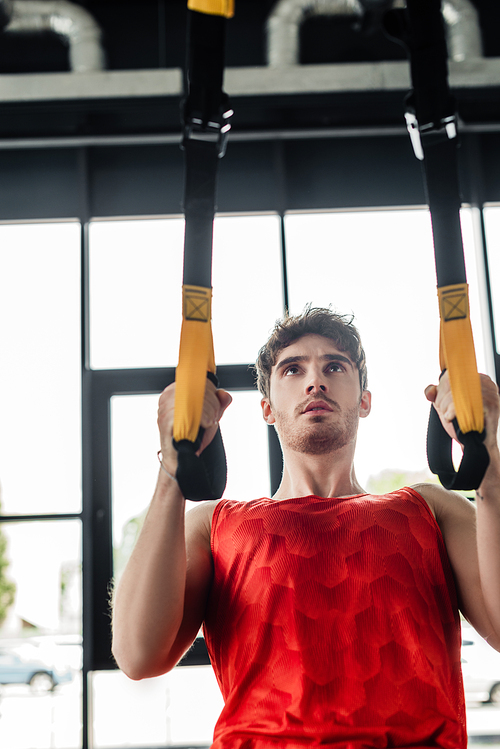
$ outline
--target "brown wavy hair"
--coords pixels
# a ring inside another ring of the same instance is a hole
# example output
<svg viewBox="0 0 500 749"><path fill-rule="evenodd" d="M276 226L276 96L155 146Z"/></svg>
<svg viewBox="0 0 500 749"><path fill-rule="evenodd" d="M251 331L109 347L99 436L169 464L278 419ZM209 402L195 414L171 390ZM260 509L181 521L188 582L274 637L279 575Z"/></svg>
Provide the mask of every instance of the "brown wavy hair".
<svg viewBox="0 0 500 749"><path fill-rule="evenodd" d="M332 340L339 349L347 353L358 369L361 392L367 389L367 375L366 358L358 330L353 323L353 316L341 315L327 308L316 308L309 306L299 315L293 316L286 314L283 319L277 321L270 337L267 342L260 350L255 366L257 386L263 397L270 399L270 379L272 368L275 364L281 351L305 335L319 335Z"/></svg>

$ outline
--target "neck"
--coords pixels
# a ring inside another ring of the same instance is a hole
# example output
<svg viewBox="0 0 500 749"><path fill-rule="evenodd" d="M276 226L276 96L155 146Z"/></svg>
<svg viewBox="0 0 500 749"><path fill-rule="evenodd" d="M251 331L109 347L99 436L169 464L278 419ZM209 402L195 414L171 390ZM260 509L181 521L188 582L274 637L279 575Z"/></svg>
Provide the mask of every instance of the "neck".
<svg viewBox="0 0 500 749"><path fill-rule="evenodd" d="M322 455L305 454L284 450L284 468L282 482L273 498L280 499L287 499L312 495L328 498L348 496L365 493L356 478L353 462L353 446L348 445L344 448L335 452Z"/></svg>

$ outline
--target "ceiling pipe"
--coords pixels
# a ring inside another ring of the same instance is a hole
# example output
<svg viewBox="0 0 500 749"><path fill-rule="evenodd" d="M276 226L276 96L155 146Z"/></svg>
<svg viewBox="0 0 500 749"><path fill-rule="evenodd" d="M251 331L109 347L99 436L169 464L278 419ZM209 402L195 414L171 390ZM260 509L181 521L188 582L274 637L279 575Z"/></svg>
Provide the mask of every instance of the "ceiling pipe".
<svg viewBox="0 0 500 749"><path fill-rule="evenodd" d="M268 19L267 23L268 65L272 67L295 65L299 64L300 56L299 33L300 27L308 16L315 15L363 16L363 8L358 0L279 0Z"/></svg>
<svg viewBox="0 0 500 749"><path fill-rule="evenodd" d="M363 0L278 0L267 22L267 63L271 67L298 65L300 61L299 36L300 27L307 17L313 15L333 15L362 17L364 13ZM482 57L482 41L477 11L468 0L443 0L443 17L445 21L450 60L461 62L465 59ZM394 0L391 7L405 7L404 0Z"/></svg>
<svg viewBox="0 0 500 749"><path fill-rule="evenodd" d="M0 0L1 11L10 19L4 29L5 33L33 33L52 32L63 38L69 46L69 62L72 72L86 72L97 71L105 69L105 55L102 45L102 32L94 18L84 8L66 0Z"/></svg>
<svg viewBox="0 0 500 749"><path fill-rule="evenodd" d="M448 53L451 60L460 62L466 59L483 57L482 37L477 9L467 0L443 0L442 9L443 17L445 21L447 37Z"/></svg>

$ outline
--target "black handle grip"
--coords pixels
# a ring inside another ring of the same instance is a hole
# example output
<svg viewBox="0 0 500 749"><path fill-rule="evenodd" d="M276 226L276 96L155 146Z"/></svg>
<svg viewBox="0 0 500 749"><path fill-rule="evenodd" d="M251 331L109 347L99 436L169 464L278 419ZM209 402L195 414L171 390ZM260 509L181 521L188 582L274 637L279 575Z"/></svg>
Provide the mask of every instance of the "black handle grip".
<svg viewBox="0 0 500 749"><path fill-rule="evenodd" d="M185 498L194 501L198 501L221 498L227 482L227 468L225 451L220 429L218 429L214 439L203 451L200 455L196 455L197 445L187 440L182 440L174 444L178 452L178 467L176 473L176 479ZM197 441L201 441L204 430L200 428Z"/></svg>
<svg viewBox="0 0 500 749"><path fill-rule="evenodd" d="M460 432L456 418L453 423L458 436L464 448L461 462L457 472L454 467L452 457L452 439L445 430L435 408L431 405L427 436L427 457L430 470L438 476L445 489L466 490L477 489L480 484L489 465L489 455L484 443L485 432L481 433L474 431L465 433Z"/></svg>

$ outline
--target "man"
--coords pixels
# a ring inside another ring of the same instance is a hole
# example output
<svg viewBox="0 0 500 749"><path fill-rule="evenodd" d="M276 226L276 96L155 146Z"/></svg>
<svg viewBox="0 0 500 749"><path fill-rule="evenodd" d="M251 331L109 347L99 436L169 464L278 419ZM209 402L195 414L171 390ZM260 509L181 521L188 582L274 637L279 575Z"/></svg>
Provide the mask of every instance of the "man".
<svg viewBox="0 0 500 749"><path fill-rule="evenodd" d="M366 495L356 478L353 463L358 422L370 413L371 395L367 389L365 356L355 326L328 310L308 309L302 315L281 321L260 353L257 365L263 417L278 430L284 457L283 479L275 497L248 502L226 501L202 503L185 516L183 498L175 480L176 454L171 443L173 416L173 385L160 398L158 417L163 458L157 486L142 532L115 597L113 651L120 667L135 680L169 671L189 648L203 623L209 652L226 704L214 732L214 747L256 749L323 744L340 749L365 749L372 746L466 748L465 713L460 663L460 627L458 609L500 651L500 455L496 441L500 403L497 385L483 375L482 384L490 465L477 494L477 511L470 502L437 486L423 484L381 496ZM206 430L202 450L211 440L231 396L208 383L202 421ZM447 376L425 391L450 434L455 413Z"/></svg>

